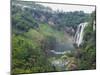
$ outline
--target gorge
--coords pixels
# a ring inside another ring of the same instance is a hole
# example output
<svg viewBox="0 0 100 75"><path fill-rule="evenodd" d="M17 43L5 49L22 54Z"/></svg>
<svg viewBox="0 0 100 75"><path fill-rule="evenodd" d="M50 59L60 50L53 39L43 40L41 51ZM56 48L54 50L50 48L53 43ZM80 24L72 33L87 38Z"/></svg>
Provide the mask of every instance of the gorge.
<svg viewBox="0 0 100 75"><path fill-rule="evenodd" d="M18 74L22 74L26 73L27 74L32 73L55 72L68 71L79 70L94 69L95 67L95 55L96 51L95 42L96 29L95 12L91 13L85 13L84 10L79 10L64 12L66 11L56 10L52 10L52 8L42 5L42 3L30 2L13 0L11 4L11 10L12 30L12 74L14 75ZM66 6L66 7L71 5L63 5Z"/></svg>
<svg viewBox="0 0 100 75"><path fill-rule="evenodd" d="M69 42L67 41L68 42L68 44L65 44L67 48L64 49L64 47L62 49L60 45L59 46L57 46L58 49L56 50L56 49L55 50L50 50L50 52L52 52L53 54L55 54L55 55L62 55L62 56L65 55L66 53L71 53L71 51L75 50L74 51L77 50L82 43L83 42L83 38L84 38L84 30L86 26L89 24L86 22L85 23L81 23L77 26L77 30L76 29L75 36L74 35L72 35L71 36L67 33L67 38L69 36L69 38L71 38L71 39L67 39L67 40L71 40ZM59 68L63 68L63 70L67 70L67 68L64 69L64 66L66 66L67 67L69 63L70 64L70 60L67 60L65 61L60 58L59 59L54 59L54 60L52 60L52 62L51 62L53 64L53 66L56 66L57 67L58 66ZM74 44L76 44L77 45L77 48L76 47L74 47ZM61 50L59 51L59 47L61 48ZM71 38L72 36L73 38ZM64 52L63 50L65 50ZM68 47L69 47L69 50ZM73 41L73 40L75 40ZM72 45L72 46L71 45ZM70 46L70 47L69 46Z"/></svg>

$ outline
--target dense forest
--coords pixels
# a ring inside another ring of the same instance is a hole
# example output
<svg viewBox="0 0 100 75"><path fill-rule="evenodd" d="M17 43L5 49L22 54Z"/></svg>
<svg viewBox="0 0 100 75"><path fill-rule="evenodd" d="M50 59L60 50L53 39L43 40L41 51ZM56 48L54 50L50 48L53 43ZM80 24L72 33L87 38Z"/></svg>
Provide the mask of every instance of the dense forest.
<svg viewBox="0 0 100 75"><path fill-rule="evenodd" d="M88 13L84 13L84 11L81 11L67 12L56 10L58 11L53 11L50 7L46 7L40 4L34 2L30 2L20 1L13 0L11 4L11 10L12 30L12 71L12 75L28 73L32 73L51 72L65 71L76 70L80 70L95 69L96 67L96 31L95 26L96 18L96 11L95 11L90 14ZM84 36L83 41L79 47L73 42L75 34L76 34L78 25L85 22L87 22L87 25L84 30ZM93 27L94 25L94 29Z"/></svg>

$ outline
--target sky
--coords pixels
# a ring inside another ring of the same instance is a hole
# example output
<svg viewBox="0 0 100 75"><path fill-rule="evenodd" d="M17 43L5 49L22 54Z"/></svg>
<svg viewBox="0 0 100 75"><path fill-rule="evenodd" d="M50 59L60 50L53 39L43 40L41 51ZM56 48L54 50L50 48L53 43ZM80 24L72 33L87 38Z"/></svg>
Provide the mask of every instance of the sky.
<svg viewBox="0 0 100 75"><path fill-rule="evenodd" d="M91 12L95 10L95 6L84 6L80 5L82 6L78 5L70 5L56 4L52 4L48 3L50 4L46 3L39 3L37 4L41 4L47 7L49 7L53 9L54 10L58 10L66 12L73 11L84 11L86 13L93 13ZM44 0L23 0L26 1L36 1L49 2L55 2L52 0L46 0L48 1ZM61 3L66 3L64 1ZM57 1L58 0L54 1L57 2Z"/></svg>

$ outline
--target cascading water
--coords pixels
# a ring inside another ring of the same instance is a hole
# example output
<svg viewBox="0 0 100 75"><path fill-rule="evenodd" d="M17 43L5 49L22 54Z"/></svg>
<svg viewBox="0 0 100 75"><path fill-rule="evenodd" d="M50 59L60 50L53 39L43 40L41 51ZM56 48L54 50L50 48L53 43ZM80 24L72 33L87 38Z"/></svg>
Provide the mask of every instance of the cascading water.
<svg viewBox="0 0 100 75"><path fill-rule="evenodd" d="M93 31L95 31L96 27L96 22L94 20L93 25Z"/></svg>
<svg viewBox="0 0 100 75"><path fill-rule="evenodd" d="M82 42L83 39L84 29L87 25L87 22L79 24L74 38L74 43L79 47Z"/></svg>

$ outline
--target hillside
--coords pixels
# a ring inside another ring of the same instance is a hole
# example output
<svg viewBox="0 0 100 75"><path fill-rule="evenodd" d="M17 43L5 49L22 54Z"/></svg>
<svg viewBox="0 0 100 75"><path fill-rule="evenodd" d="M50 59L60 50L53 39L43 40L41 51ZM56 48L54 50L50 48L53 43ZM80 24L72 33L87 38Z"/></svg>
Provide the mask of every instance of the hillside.
<svg viewBox="0 0 100 75"><path fill-rule="evenodd" d="M95 40L96 42L94 35L95 37L96 32L94 28L94 32L92 28L94 24L95 18L95 13L90 14L86 13L83 12L85 11L63 12L65 11L53 11L52 8L43 6L43 5L37 3L31 2L19 1L13 0L11 6L11 11L12 31L12 75L28 73L36 73L47 72L66 71L74 70L91 69L95 69L96 61L95 56L96 58L95 51ZM77 31L77 27L82 23L84 23L87 22L88 24L84 31L84 36L82 40L83 41L79 47L78 48L75 44L74 46L74 37Z"/></svg>

